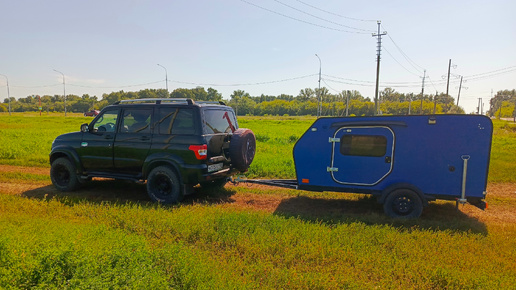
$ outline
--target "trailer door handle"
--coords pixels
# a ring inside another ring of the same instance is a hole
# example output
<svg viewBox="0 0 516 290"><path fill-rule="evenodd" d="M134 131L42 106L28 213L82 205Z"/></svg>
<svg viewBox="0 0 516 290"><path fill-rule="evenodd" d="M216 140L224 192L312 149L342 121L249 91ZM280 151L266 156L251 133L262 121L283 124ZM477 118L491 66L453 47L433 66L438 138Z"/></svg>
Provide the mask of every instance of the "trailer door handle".
<svg viewBox="0 0 516 290"><path fill-rule="evenodd" d="M391 163L391 157L390 156L386 156L385 159L385 163Z"/></svg>

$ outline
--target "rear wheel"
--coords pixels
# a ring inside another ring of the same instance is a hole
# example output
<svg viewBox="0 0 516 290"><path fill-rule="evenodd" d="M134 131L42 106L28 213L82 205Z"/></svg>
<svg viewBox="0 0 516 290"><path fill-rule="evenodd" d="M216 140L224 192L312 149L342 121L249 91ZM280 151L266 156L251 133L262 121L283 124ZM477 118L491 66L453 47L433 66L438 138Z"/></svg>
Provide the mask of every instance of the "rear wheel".
<svg viewBox="0 0 516 290"><path fill-rule="evenodd" d="M78 188L79 183L78 178L74 164L71 163L68 158L62 157L57 159L52 163L50 173L51 180L54 185L58 190L63 191L72 191Z"/></svg>
<svg viewBox="0 0 516 290"><path fill-rule="evenodd" d="M418 218L422 213L423 208L423 204L421 199L417 193L411 190L407 189L398 189L391 192L387 197L383 206L384 208L384 212L389 216L395 218Z"/></svg>
<svg viewBox="0 0 516 290"><path fill-rule="evenodd" d="M160 166L153 169L150 173L147 180L147 191L149 196L153 201L165 204L177 203L182 199L183 195L181 191L181 186L177 175L174 170L169 167L165 166Z"/></svg>

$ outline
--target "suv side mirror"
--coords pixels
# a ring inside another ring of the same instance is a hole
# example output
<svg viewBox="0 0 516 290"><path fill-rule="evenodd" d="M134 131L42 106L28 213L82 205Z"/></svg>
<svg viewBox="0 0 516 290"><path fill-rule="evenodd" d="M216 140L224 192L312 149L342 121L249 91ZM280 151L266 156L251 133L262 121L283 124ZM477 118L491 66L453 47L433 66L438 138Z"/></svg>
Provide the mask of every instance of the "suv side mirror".
<svg viewBox="0 0 516 290"><path fill-rule="evenodd" d="M86 123L85 123L81 125L80 130L80 131L84 133L89 132L89 125Z"/></svg>

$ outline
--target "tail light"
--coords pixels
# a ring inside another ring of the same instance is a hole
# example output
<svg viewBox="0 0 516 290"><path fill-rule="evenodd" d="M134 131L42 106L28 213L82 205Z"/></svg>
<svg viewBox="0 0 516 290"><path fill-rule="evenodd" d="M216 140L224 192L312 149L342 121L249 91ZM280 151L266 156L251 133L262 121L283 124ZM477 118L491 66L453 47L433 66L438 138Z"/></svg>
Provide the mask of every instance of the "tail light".
<svg viewBox="0 0 516 290"><path fill-rule="evenodd" d="M198 160L202 160L207 159L207 145L205 144L201 145L190 145L188 149L194 152L196 157Z"/></svg>

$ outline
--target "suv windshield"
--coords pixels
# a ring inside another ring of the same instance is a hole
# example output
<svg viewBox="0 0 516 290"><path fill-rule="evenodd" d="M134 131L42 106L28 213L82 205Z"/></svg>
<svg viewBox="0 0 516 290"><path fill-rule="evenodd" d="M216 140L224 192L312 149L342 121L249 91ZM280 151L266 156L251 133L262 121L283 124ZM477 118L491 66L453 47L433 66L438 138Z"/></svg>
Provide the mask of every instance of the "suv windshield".
<svg viewBox="0 0 516 290"><path fill-rule="evenodd" d="M238 128L236 119L234 113L230 111L211 109L206 109L204 112L204 121L206 134L227 133L232 132Z"/></svg>

